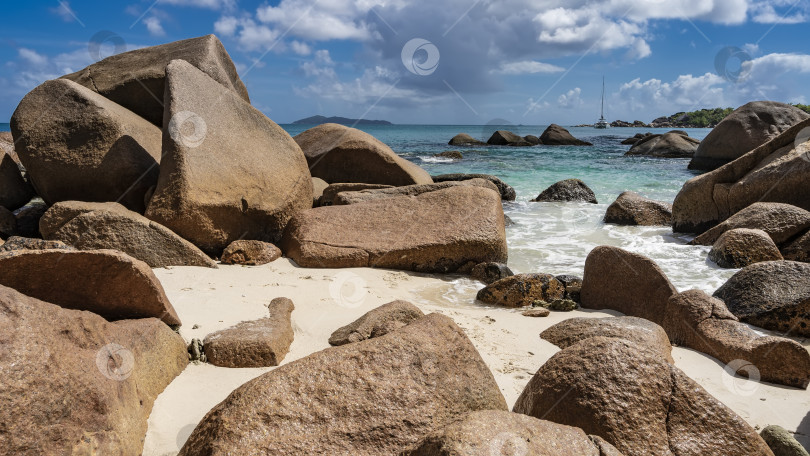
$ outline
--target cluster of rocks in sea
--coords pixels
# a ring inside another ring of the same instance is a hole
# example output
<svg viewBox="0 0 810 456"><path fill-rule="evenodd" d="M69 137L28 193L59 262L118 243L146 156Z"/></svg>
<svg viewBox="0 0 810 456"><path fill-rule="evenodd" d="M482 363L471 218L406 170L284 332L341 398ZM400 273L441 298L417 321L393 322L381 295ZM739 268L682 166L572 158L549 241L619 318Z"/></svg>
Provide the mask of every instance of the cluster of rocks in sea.
<svg viewBox="0 0 810 456"><path fill-rule="evenodd" d="M552 146L570 145L571 146L593 146L588 142L580 140L572 136L568 130L556 124L552 124L538 137L533 135L521 136L506 130L496 130L486 142L476 139L465 133L461 133L453 137L448 143L450 146L498 146L527 147L543 145Z"/></svg>
<svg viewBox="0 0 810 456"><path fill-rule="evenodd" d="M502 201L515 201L515 189L493 175L472 174L431 175L367 133L337 124L321 124L293 138L250 104L248 92L220 41L212 35L116 55L36 88L23 99L12 118L12 148L4 146L0 174L0 353L0 423L0 454L141 454L150 411L157 397L192 360L227 368L280 366L238 387L201 420L180 450L181 455L269 454L452 455L532 454L555 455L773 455L798 445L787 430L769 427L762 435L673 364L671 345L684 345L725 362L746 358L757 367L764 381L805 389L810 381L810 353L791 338L762 335L744 323L808 337L810 312L808 242L810 226L807 143L793 144L808 119L793 125L719 169L689 181L672 206L626 191L606 210L605 223L672 226L677 231L702 233L694 243L715 245L717 261L744 267L712 296L697 290L678 292L653 260L613 247L599 246L588 255L583 276L512 272L509 268ZM488 305L513 308L535 317L582 308L619 310L625 317L566 319L539 335L562 349L533 374L511 412L493 375L467 334L450 318L399 300L374 309L331 334L328 348L282 365L295 337L292 300L279 296L269 303L266 317L213 332L188 344L175 330L182 322L152 268L178 266L265 265L284 255L305 268L378 267L422 272L467 274L485 284L476 297ZM597 203L595 193L577 178L554 184L533 200L539 204ZM498 131L487 143L501 145L588 145L554 124L538 138ZM642 142L673 142L665 135ZM453 145L477 145L464 136Z"/></svg>

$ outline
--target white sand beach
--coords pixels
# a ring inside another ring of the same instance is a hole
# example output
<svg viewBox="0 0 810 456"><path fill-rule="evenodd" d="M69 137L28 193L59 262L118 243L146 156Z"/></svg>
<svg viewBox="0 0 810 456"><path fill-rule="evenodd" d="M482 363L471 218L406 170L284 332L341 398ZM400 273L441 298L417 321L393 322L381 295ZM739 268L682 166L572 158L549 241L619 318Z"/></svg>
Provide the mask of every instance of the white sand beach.
<svg viewBox="0 0 810 456"><path fill-rule="evenodd" d="M243 321L261 318L267 315L266 305L275 297L292 298L296 308L292 315L295 339L283 363L288 363L329 347L327 340L332 332L379 305L398 299L409 300L427 313L436 312L449 316L466 332L493 373L510 407L538 368L559 349L539 337L539 333L556 323L572 317L607 317L618 313L588 311L554 312L547 318L522 317L520 310L488 307L475 303L475 290L484 286L456 276L445 277L377 269L306 269L297 267L292 261L284 258L263 266L222 266L218 269L179 267L155 270L183 323L180 333L187 342ZM692 350L674 347L673 356L678 367L759 430L770 424L778 424L791 431L798 431L797 439L806 446L810 443L810 392L729 376L724 370L724 365L713 358ZM209 364L190 364L158 398L151 414L143 454L147 456L175 455L197 424L208 411L242 383L273 369L232 369L215 367ZM810 343L799 339L808 348Z"/></svg>

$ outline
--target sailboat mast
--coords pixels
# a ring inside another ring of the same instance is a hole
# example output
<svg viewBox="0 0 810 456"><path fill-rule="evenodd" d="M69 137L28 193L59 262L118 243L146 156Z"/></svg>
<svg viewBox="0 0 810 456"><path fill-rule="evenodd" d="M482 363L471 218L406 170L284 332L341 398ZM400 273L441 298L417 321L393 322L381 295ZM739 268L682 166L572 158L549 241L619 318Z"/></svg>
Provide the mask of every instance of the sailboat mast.
<svg viewBox="0 0 810 456"><path fill-rule="evenodd" d="M605 84L605 80L603 75L603 86L601 102L601 118L604 119L604 104Z"/></svg>

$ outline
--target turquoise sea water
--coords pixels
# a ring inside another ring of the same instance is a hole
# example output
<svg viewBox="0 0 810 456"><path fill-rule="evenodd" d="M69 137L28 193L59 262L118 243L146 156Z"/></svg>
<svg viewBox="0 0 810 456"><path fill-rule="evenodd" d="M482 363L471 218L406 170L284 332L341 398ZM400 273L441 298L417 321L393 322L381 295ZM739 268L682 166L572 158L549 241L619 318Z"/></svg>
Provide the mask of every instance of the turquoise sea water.
<svg viewBox="0 0 810 456"><path fill-rule="evenodd" d="M0 123L0 132L3 132L10 131L10 125L7 123Z"/></svg>

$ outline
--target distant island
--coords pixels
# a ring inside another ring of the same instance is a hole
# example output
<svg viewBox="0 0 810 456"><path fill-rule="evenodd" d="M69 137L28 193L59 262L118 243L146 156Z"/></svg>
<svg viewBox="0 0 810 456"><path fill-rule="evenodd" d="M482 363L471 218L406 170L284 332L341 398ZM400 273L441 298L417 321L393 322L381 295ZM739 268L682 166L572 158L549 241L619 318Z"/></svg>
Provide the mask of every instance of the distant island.
<svg viewBox="0 0 810 456"><path fill-rule="evenodd" d="M393 125L392 123L384 120L353 119L335 116L326 118L328 117L318 115L295 121L292 124L313 125L318 125L326 123L332 123L351 126L356 125Z"/></svg>
<svg viewBox="0 0 810 456"><path fill-rule="evenodd" d="M620 120L613 121L610 125L615 128L619 127L654 128L713 128L734 110L733 108L715 108L713 109L704 109L688 112L679 112L669 116L663 116L655 119L648 124L638 120L631 122ZM806 112L810 113L810 105L796 104L792 105ZM585 127L593 125L576 125Z"/></svg>

